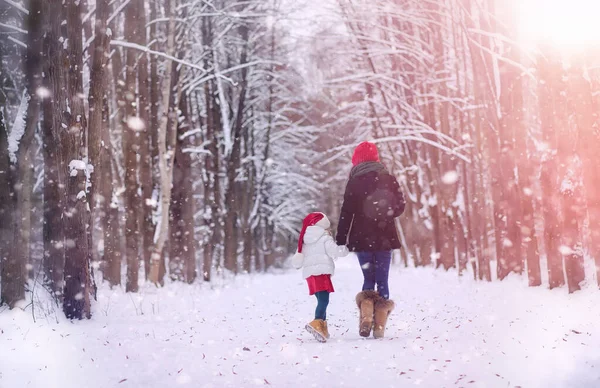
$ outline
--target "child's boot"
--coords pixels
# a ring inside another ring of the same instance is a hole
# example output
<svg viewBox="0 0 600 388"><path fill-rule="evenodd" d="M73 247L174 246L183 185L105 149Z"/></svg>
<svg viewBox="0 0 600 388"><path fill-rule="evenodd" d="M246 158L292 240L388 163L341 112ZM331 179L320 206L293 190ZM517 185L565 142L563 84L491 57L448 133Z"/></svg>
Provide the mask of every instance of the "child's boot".
<svg viewBox="0 0 600 388"><path fill-rule="evenodd" d="M369 337L373 326L374 305L376 300L380 298L377 292L368 290L359 292L356 297L356 302L358 307L360 311L359 324L359 330L360 336L365 337Z"/></svg>
<svg viewBox="0 0 600 388"><path fill-rule="evenodd" d="M324 321L320 319L315 319L309 323L305 326L306 330L313 335L316 340L320 342L326 342L327 338L325 335L324 329Z"/></svg>
<svg viewBox="0 0 600 388"><path fill-rule="evenodd" d="M323 320L323 329L324 335L326 339L330 339L330 335L328 331L328 327L327 320Z"/></svg>
<svg viewBox="0 0 600 388"><path fill-rule="evenodd" d="M374 338L383 338L384 336L386 326L389 315L394 308L396 304L391 300L387 300L380 298L375 304L374 323L373 332Z"/></svg>

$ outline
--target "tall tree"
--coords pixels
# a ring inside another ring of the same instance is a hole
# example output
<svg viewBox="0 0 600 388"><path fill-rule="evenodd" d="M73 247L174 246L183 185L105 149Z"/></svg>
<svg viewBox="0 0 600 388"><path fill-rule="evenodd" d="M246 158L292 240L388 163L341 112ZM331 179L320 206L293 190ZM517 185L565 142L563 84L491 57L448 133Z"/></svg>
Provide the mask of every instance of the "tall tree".
<svg viewBox="0 0 600 388"><path fill-rule="evenodd" d="M227 187L225 193L225 205L227 210L224 221L224 231L225 237L223 254L225 262L225 268L236 273L238 270L237 252L238 248L238 236L241 200L239 187L236 183L236 178L241 165L242 153L243 129L244 112L246 108L246 99L248 88L248 78L247 80L248 69L246 65L248 58L248 40L249 34L247 26L243 25L239 26L240 41L243 46L240 56L240 65L242 65L240 80L240 88L236 113L233 124L231 138L232 145L227 160Z"/></svg>
<svg viewBox="0 0 600 388"><path fill-rule="evenodd" d="M152 115L153 111L151 93L151 89L158 86L157 79L150 80L148 56L144 53L140 53L137 67L138 73L139 105L140 105L139 116L141 121L144 125L140 133L139 172L139 177L141 193L141 206L139 206L139 222L142 251L146 279L149 275L151 254L154 241L154 234L155 228L152 220L153 204L152 206L153 179L152 138L156 136L156 128L153 122ZM137 33L135 42L141 46L146 46L148 41L147 36L145 1L137 0L136 4L138 9L137 20Z"/></svg>
<svg viewBox="0 0 600 388"><path fill-rule="evenodd" d="M561 211L559 162L557 154L558 146L558 138L557 133L562 123L560 122L564 117L562 109L566 102L563 95L564 87L562 64L551 50L546 49L543 56L538 57L538 68L540 80L539 87L540 114L543 136L547 148L542 161L540 182L542 189L542 210L544 221L544 245L548 263L549 283L550 288L560 287L565 284L562 253L560 249L561 241L561 220L564 215Z"/></svg>
<svg viewBox="0 0 600 388"><path fill-rule="evenodd" d="M44 2L44 13L47 17L44 56L47 60L44 67L43 86L50 96L42 101L43 117L42 139L44 159L44 214L43 233L45 278L51 289L61 300L64 286L65 246L65 233L63 211L65 207L65 196L66 176L63 169L63 150L64 146L61 140L61 132L67 127L65 86L67 82L67 70L64 65L67 61L66 53L61 44L61 37L66 36L66 25L56 23L63 18L64 12L60 2Z"/></svg>
<svg viewBox="0 0 600 388"><path fill-rule="evenodd" d="M45 94L38 91L41 85L41 66L43 34L43 13L41 1L34 0L29 2L29 12L27 16L28 44L24 61L27 86L27 112L25 118L25 127L20 142L16 157L16 174L13 182L17 201L15 224L15 240L13 254L15 260L18 260L20 269L24 277L25 267L30 261L31 231L31 199L33 188L32 146L37 125L39 120L40 110L39 96Z"/></svg>
<svg viewBox="0 0 600 388"><path fill-rule="evenodd" d="M162 283L162 277L159 272L161 264L164 260L164 249L168 234L169 224L169 211L171 199L173 164L175 155L176 139L176 127L178 118L176 112L180 85L175 92L172 81L174 69L172 60L167 60L166 65L162 97L163 109L158 128L157 145L159 158L158 163L160 175L160 218L157 228L158 237L153 249L151 259L149 280L155 284ZM175 21L177 0L168 0L166 11L169 18L167 36L167 54L172 57L175 50L175 43L176 25ZM175 128L170 128L170 124Z"/></svg>
<svg viewBox="0 0 600 388"><path fill-rule="evenodd" d="M12 185L13 173L10 164L8 148L8 129L5 124L4 108L6 101L6 97L4 93L0 93L0 279L1 283L0 294L0 305L6 303L12 306L17 301L23 298L24 294L24 279L19 275L20 271L19 265L12 256L13 226L14 195L11 189ZM3 65L4 61L4 45L0 41L0 84L3 88L6 83L6 72Z"/></svg>
<svg viewBox="0 0 600 388"><path fill-rule="evenodd" d="M96 5L96 11L94 31L94 37L90 73L88 141L89 153L89 162L92 166L90 195L94 218L98 217L102 220L103 240L103 276L112 285L120 285L120 257L116 243L118 239L118 212L113 203L111 148L108 117L107 94L108 90L107 85L108 76L107 71L110 38L107 23L110 8L108 0L97 0Z"/></svg>
<svg viewBox="0 0 600 388"><path fill-rule="evenodd" d="M186 132L191 129L189 123L189 110L187 97L183 95L180 102L180 110L182 117L177 129L178 143L175 152L173 168L173 185L170 209L170 236L169 245L170 249L169 260L171 278L192 283L196 276L196 241L194 237L194 218L195 210L193 194L192 167L192 159L190 149L192 136L188 136Z"/></svg>
<svg viewBox="0 0 600 388"><path fill-rule="evenodd" d="M91 316L90 307L90 298L92 283L90 271L90 260L87 231L86 227L90 225L87 196L88 167L86 163L87 152L84 134L86 130L86 124L85 107L83 98L83 60L81 32L82 28L82 4L78 2L68 2L65 6L59 1L52 0L53 6L63 10L63 17L51 22L59 24L66 20L69 43L67 48L68 80L65 95L69 110L65 113L67 130L62 130L60 140L63 146L62 162L66 178L66 199L64 216L65 238L65 276L63 309L67 318L80 319ZM55 85L55 90L61 86Z"/></svg>
<svg viewBox="0 0 600 388"><path fill-rule="evenodd" d="M138 78L136 66L138 62L139 52L129 48L126 52L125 93L122 102L124 109L124 119L122 131L123 135L124 164L125 172L125 228L127 271L126 291L131 292L138 292L140 235L138 209L140 202L138 176L138 156L140 149L140 138L139 133L145 128L146 124L138 115L138 95L137 90ZM124 33L126 41L135 42L140 40L139 35L145 32L145 28L140 31L137 19L139 14L144 12L143 7L140 11L138 1L132 1L127 6L125 13Z"/></svg>
<svg viewBox="0 0 600 388"><path fill-rule="evenodd" d="M600 77L592 72L591 80L586 79L582 74L572 74L573 79L572 86L572 103L574 107L574 119L579 131L578 152L581 158L585 203L585 208L588 214L589 230L589 254L594 259L597 284L600 285L600 171L597 167L600 163L600 152L596 151L600 148L600 118L597 113L600 108L600 98L593 99L593 90L598 90L600 85Z"/></svg>

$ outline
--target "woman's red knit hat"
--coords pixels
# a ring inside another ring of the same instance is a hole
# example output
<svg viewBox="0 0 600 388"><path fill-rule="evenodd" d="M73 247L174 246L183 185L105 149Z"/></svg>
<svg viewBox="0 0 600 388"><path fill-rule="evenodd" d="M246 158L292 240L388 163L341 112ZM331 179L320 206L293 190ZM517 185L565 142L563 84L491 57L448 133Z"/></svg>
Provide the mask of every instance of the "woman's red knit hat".
<svg viewBox="0 0 600 388"><path fill-rule="evenodd" d="M353 166L355 166L361 163L370 161L375 162L380 162L377 146L373 143L367 142L366 141L361 143L357 146L355 150L352 158L352 162Z"/></svg>

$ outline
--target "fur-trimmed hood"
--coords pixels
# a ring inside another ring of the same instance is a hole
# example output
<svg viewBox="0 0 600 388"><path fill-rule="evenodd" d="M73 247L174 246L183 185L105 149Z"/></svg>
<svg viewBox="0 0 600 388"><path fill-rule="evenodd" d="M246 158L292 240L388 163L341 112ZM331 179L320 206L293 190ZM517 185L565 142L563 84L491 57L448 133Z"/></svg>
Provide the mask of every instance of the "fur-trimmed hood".
<svg viewBox="0 0 600 388"><path fill-rule="evenodd" d="M313 244L315 243L326 234L327 234L327 232L326 228L324 228L318 225L313 225L315 226L310 226L306 228L306 231L304 235L304 239L303 243L306 244Z"/></svg>
<svg viewBox="0 0 600 388"><path fill-rule="evenodd" d="M334 275L335 266L333 259L346 256L349 252L345 246L338 246L333 239L327 230L330 225L329 221L326 217L314 225L306 228L303 238L302 252L294 255L292 259L292 263L295 268L302 268L304 278L321 275Z"/></svg>

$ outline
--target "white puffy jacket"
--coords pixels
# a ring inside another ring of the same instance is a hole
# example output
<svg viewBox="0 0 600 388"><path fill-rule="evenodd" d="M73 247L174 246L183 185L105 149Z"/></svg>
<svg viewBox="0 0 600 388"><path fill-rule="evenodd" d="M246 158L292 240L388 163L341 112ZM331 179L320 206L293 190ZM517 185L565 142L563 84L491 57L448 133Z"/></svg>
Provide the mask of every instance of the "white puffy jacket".
<svg viewBox="0 0 600 388"><path fill-rule="evenodd" d="M292 264L296 269L303 268L303 278L314 276L327 274L334 275L335 266L333 259L349 255L348 249L344 246L338 246L326 229L330 226L322 227L330 221L325 222L320 222L316 225L307 227L305 233L302 248L302 253L296 253L292 259Z"/></svg>

